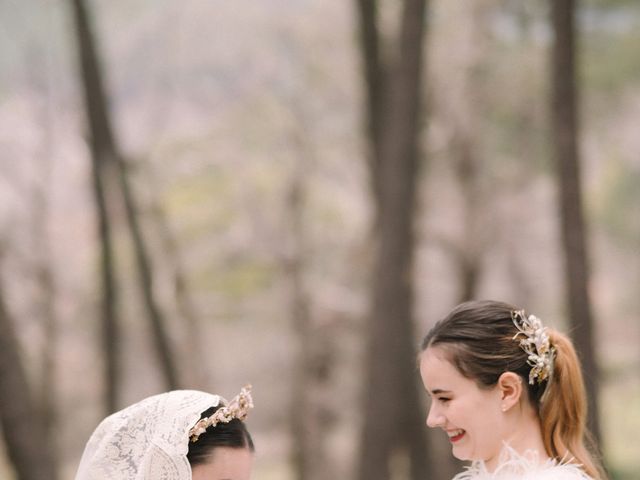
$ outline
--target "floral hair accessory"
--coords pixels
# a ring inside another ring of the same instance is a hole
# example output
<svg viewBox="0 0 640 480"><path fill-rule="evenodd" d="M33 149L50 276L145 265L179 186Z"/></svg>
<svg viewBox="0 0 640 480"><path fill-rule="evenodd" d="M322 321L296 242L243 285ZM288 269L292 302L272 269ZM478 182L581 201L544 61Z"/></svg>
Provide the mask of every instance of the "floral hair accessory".
<svg viewBox="0 0 640 480"><path fill-rule="evenodd" d="M248 385L241 389L241 392L229 402L214 412L211 416L200 419L189 431L189 437L192 442L196 442L201 434L202 434L210 427L214 427L220 423L228 423L234 419L244 420L247 416L250 409L254 407L251 392L251 385Z"/></svg>
<svg viewBox="0 0 640 480"><path fill-rule="evenodd" d="M536 381L539 384L551 378L553 372L556 350L550 343L549 336L546 332L547 328L543 326L541 320L533 315L526 316L524 310L511 311L511 316L514 324L518 332L513 338L514 340L520 337L519 342L520 346L528 355L527 363L531 368L529 375L529 384L533 385Z"/></svg>

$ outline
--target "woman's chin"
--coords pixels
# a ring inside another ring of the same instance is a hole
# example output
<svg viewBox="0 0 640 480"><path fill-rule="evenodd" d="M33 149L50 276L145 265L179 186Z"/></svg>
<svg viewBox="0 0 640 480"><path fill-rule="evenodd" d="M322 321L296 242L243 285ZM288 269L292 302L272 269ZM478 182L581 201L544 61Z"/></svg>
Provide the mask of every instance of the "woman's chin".
<svg viewBox="0 0 640 480"><path fill-rule="evenodd" d="M452 450L452 453L455 458L461 461L472 461L474 460L468 453L461 449L454 446Z"/></svg>

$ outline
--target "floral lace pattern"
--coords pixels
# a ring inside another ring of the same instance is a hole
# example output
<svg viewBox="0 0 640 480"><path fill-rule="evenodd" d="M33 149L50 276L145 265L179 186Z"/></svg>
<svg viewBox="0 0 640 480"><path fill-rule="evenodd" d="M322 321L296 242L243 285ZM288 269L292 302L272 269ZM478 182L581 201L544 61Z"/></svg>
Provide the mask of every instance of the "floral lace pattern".
<svg viewBox="0 0 640 480"><path fill-rule="evenodd" d="M222 400L219 396L192 390L178 390L149 397L104 419L96 429L87 443L75 480L188 480L192 479L190 466L186 456L188 451L189 431L197 422L204 411L219 404Z"/></svg>

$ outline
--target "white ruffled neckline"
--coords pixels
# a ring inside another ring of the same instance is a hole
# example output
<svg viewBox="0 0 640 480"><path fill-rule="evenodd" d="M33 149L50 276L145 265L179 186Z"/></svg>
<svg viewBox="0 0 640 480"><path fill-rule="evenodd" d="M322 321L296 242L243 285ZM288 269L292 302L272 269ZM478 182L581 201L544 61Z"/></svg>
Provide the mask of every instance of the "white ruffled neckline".
<svg viewBox="0 0 640 480"><path fill-rule="evenodd" d="M497 468L492 473L488 470L484 461L475 461L464 471L455 476L453 480L593 480L582 469L580 464L571 463L571 459L559 461L554 459L540 460L538 452L528 450L522 454L506 444L501 453Z"/></svg>

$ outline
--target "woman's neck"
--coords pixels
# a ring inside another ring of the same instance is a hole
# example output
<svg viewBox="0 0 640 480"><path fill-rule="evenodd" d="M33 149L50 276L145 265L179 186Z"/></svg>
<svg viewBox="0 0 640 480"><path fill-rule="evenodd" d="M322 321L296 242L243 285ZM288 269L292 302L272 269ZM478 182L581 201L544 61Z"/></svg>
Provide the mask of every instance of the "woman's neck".
<svg viewBox="0 0 640 480"><path fill-rule="evenodd" d="M514 408L514 411L510 413L510 427L507 434L504 439L504 443L520 455L524 454L528 451L534 452L541 463L549 458L544 445L540 423L536 413L532 408L528 406L524 408ZM486 466L489 471L493 471L498 467L500 455L486 462Z"/></svg>

